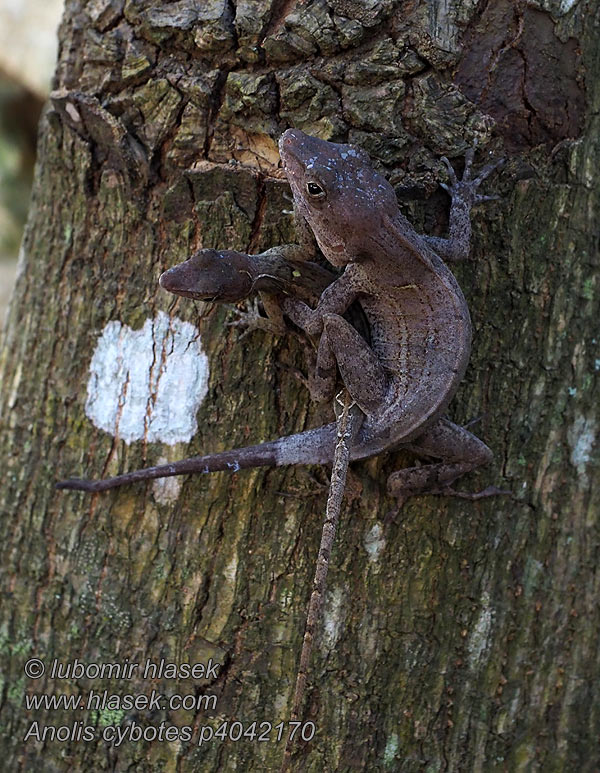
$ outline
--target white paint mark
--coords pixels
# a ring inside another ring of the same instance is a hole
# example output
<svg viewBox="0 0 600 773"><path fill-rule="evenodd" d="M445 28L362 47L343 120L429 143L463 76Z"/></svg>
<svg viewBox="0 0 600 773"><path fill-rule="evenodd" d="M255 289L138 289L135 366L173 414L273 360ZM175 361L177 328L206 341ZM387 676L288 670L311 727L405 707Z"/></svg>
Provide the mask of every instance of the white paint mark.
<svg viewBox="0 0 600 773"><path fill-rule="evenodd" d="M378 561L381 553L386 544L386 539L382 536L383 530L381 524L377 521L365 535L363 539L363 544L368 556L369 561L373 563Z"/></svg>
<svg viewBox="0 0 600 773"><path fill-rule="evenodd" d="M488 646L488 638L491 630L493 617L493 611L490 606L490 598L488 593L484 592L481 599L482 609L474 628L469 639L468 646L471 667L476 667L479 663L484 653Z"/></svg>
<svg viewBox="0 0 600 773"><path fill-rule="evenodd" d="M322 642L325 647L331 650L335 647L340 635L344 616L342 608L343 600L343 595L341 589L335 587L327 596L323 617L324 621L323 628Z"/></svg>
<svg viewBox="0 0 600 773"><path fill-rule="evenodd" d="M567 433L567 438L571 449L570 460L572 464L576 469L579 476L587 481L586 468L587 464L590 462L592 449L596 438L596 421L592 418L587 419L582 415L578 415Z"/></svg>
<svg viewBox="0 0 600 773"><path fill-rule="evenodd" d="M159 478L154 480L152 485L154 498L159 504L166 505L174 503L177 499L181 491L183 480L183 476L171 476L173 477ZM156 465L163 465L169 462L164 456L157 460Z"/></svg>
<svg viewBox="0 0 600 773"><path fill-rule="evenodd" d="M189 441L197 430L196 413L207 393L209 372L208 359L202 349L198 330L192 325L177 318L170 319L162 310L153 320L147 319L142 329L135 331L117 321L108 323L99 339L90 364L90 375L87 388L86 414L95 426L128 443L144 438L151 442L162 442L170 445Z"/></svg>

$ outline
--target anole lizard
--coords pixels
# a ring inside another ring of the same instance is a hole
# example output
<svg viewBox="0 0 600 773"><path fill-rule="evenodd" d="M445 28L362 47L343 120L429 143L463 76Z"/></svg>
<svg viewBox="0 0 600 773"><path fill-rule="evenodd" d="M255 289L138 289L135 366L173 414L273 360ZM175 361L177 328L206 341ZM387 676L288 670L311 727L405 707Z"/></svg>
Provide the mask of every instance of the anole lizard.
<svg viewBox="0 0 600 773"><path fill-rule="evenodd" d="M449 239L419 236L400 212L392 186L372 168L368 155L352 146L327 142L291 128L280 137L280 154L299 214L308 224L327 260L344 272L324 289L314 310L297 297L286 297L281 304L285 315L310 336L320 336L311 392L324 401L333 398L337 371L362 414L349 448L351 460L363 459L392 448L404 447L436 462L397 471L388 478L388 491L402 503L407 497L426 492L475 498L500 493L494 486L472 495L455 492L450 486L459 476L492 460L491 450L471 433L442 417L465 371L470 354L471 326L467 305L456 280L441 258L456 260L468 257L471 228L469 214L472 206L490 198L476 193L480 184L499 164L488 164L475 179L471 179L472 150L467 155L463 180L458 180L447 161L450 184L445 186L452 198ZM331 464L336 440L335 422L318 428L258 445L147 468L104 480L69 479L58 483L57 488L101 491L133 482L180 474L295 464ZM361 306L370 325L371 345L341 316L355 299Z"/></svg>
<svg viewBox="0 0 600 773"><path fill-rule="evenodd" d="M284 295L292 294L307 303L316 303L323 290L336 278L335 274L306 258L303 262L290 260L288 247L294 247L297 254L301 245L285 245L281 248L276 247L259 254L251 255L230 250L200 249L192 257L164 272L159 279L160 286L175 294L201 301L232 303L244 300L256 293L260 295L267 317L259 316L256 308L252 314L239 313L240 319L230 324L255 329L260 328L276 334L289 332L290 328L285 325L280 299Z"/></svg>

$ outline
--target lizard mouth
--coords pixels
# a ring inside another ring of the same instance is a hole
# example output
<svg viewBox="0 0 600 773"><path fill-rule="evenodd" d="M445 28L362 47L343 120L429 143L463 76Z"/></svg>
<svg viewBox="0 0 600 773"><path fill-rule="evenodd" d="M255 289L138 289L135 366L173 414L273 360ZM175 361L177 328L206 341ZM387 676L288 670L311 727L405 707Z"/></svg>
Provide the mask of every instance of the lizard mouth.
<svg viewBox="0 0 600 773"><path fill-rule="evenodd" d="M192 290L183 288L180 283L175 280L172 273L172 269L170 269L161 274L159 278L159 285L164 289L174 294L196 300L205 300L211 297L209 293L202 293Z"/></svg>
<svg viewBox="0 0 600 773"><path fill-rule="evenodd" d="M299 130L293 129L287 129L281 136L279 142L279 152L282 163L285 170L293 171L304 172L304 166L301 160L301 155L298 151L302 146L303 133Z"/></svg>

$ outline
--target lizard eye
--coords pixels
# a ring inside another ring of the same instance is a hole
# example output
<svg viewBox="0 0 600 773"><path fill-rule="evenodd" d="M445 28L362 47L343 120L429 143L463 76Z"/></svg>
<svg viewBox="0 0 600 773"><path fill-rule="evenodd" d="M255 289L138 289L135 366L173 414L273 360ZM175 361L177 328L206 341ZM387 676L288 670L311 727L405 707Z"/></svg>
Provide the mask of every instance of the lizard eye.
<svg viewBox="0 0 600 773"><path fill-rule="evenodd" d="M306 189L308 194L313 198L322 198L325 196L325 192L323 188L318 184L311 181L306 184Z"/></svg>

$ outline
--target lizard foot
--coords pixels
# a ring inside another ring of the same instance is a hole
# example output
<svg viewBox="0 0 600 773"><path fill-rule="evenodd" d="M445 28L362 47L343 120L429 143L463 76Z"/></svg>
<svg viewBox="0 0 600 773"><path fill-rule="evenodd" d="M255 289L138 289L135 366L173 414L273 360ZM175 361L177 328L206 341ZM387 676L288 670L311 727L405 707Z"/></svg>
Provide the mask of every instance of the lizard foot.
<svg viewBox="0 0 600 773"><path fill-rule="evenodd" d="M467 421L466 422L465 424L461 425L463 429L466 429L477 424L478 423L483 419L485 414L480 414L480 415L473 417Z"/></svg>
<svg viewBox="0 0 600 773"><path fill-rule="evenodd" d="M447 169L450 184L440 183L441 187L448 192L453 199L457 198L462 200L470 207L483 202L500 199L499 195L481 195L476 191L480 185L492 172L505 164L506 159L501 158L491 162L484 166L476 177L472 177L472 169L475 147L470 147L465 154L465 164L462 178L459 180L449 160L445 156L441 158Z"/></svg>
<svg viewBox="0 0 600 773"><path fill-rule="evenodd" d="M394 508L388 510L383 519L384 526L386 527L392 524L398 525L399 521L399 516L403 505L406 500L404 499Z"/></svg>
<svg viewBox="0 0 600 773"><path fill-rule="evenodd" d="M433 489L422 493L435 495L456 497L474 501L488 497L502 495L508 495L512 496L513 491L500 489L495 486L489 486L478 492L469 492L457 491L450 486L441 488Z"/></svg>
<svg viewBox="0 0 600 773"><path fill-rule="evenodd" d="M307 389L310 395L311 401L317 404L321 404L327 401L322 395L319 390L315 385L311 376L307 376L299 369L292 366L284 365L277 363L276 367L282 371L288 373L304 387Z"/></svg>
<svg viewBox="0 0 600 773"><path fill-rule="evenodd" d="M493 496L505 495L512 496L512 491L500 489L495 486L489 486L478 492L468 492L458 491L450 486L417 490L406 490L393 495L397 501L396 507L387 512L384 518L384 524L398 523L398 517L404 505L410 497L423 495L450 496L474 501Z"/></svg>
<svg viewBox="0 0 600 773"><path fill-rule="evenodd" d="M248 304L248 311L243 311L233 306L237 318L226 323L227 326L234 327L245 328L244 332L240 335L240 340L250 333L256 330L262 330L270 333L274 335L281 335L287 332L285 327L270 319L261 315L258 299L254 298L252 302Z"/></svg>
<svg viewBox="0 0 600 773"><path fill-rule="evenodd" d="M311 385L309 378L299 369L291 366L285 365L280 364L282 363L276 363L276 367L281 371L286 372L290 374L298 381L310 392Z"/></svg>
<svg viewBox="0 0 600 773"><path fill-rule="evenodd" d="M401 511L408 500L412 497L421 495L425 493L429 493L422 490L412 489L407 489L395 491L392 496L396 501L396 506L387 511L383 519L384 526L391 524L398 524Z"/></svg>

